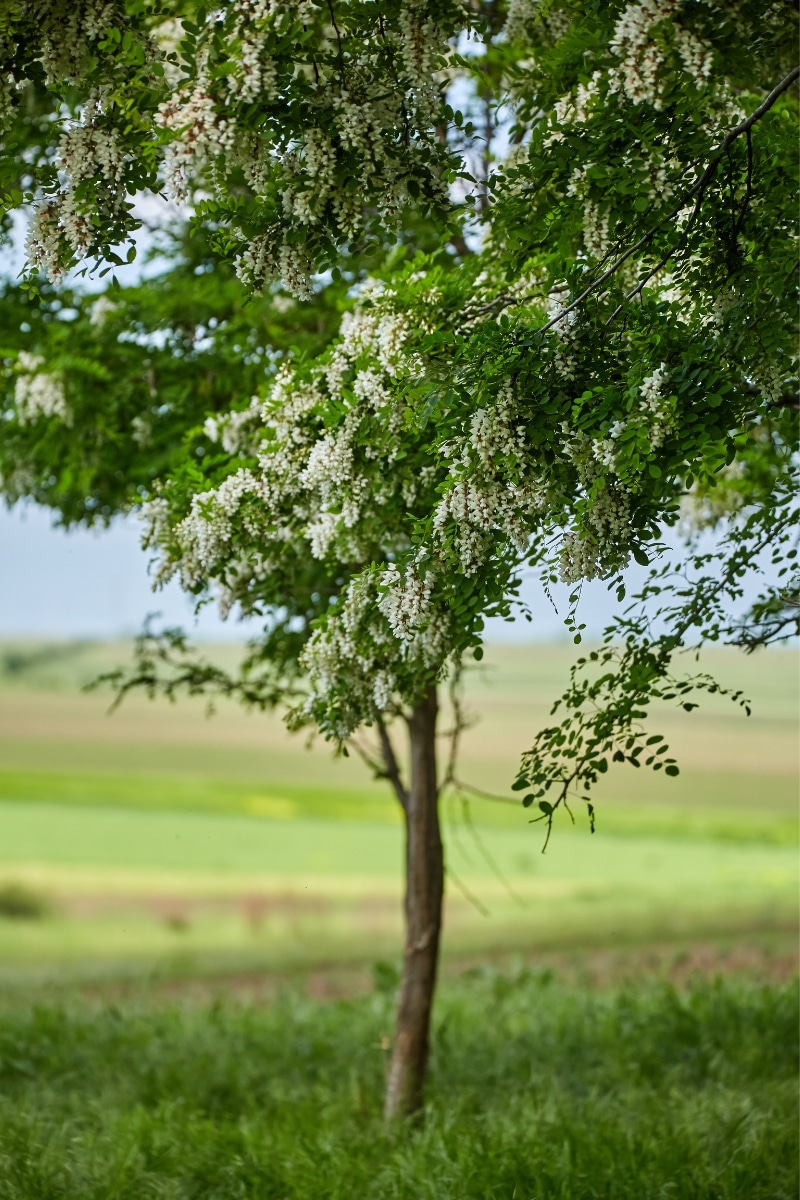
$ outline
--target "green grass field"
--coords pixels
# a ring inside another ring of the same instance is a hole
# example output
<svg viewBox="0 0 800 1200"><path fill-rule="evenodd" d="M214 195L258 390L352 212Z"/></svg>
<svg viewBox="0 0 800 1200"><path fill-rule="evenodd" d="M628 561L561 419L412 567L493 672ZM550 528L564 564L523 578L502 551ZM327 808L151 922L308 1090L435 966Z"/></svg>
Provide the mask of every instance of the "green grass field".
<svg viewBox="0 0 800 1200"><path fill-rule="evenodd" d="M108 698L79 687L130 652L125 645L0 645L0 1200L691 1200L793 1200L797 1195L797 656L791 651L742 660L720 652L703 664L753 696L752 718L717 700L699 713L656 714L683 768L675 781L624 770L605 779L597 800L598 832L561 820L543 856L541 832L508 791L516 763L566 678L571 650L564 646L494 648L468 679L468 706L481 718L464 740L461 777L509 802L443 800L448 875L442 983L434 1014L432 1070L424 1126L391 1134L380 1123L380 1105L402 945L402 830L396 803L355 758L333 760L328 747L288 737L279 720L224 707L210 720L196 701L168 707L135 697L109 717Z"/></svg>
<svg viewBox="0 0 800 1200"><path fill-rule="evenodd" d="M428 1107L423 1128L388 1133L380 1121L381 1091L394 1002L389 988L355 1000L321 1003L287 993L266 1007L219 1004L212 1006L44 1009L0 1016L0 1199L5 1200L156 1200L234 1200L661 1200L794 1200L797 1192L797 989L721 981L678 991L666 984L598 990L565 986L541 971L504 975L479 969L444 987L436 1010Z"/></svg>

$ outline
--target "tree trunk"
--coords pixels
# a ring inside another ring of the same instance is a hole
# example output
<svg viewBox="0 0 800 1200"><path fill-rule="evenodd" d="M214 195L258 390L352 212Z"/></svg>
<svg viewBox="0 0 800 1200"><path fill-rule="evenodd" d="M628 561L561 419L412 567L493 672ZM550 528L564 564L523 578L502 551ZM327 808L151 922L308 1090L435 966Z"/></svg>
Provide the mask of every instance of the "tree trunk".
<svg viewBox="0 0 800 1200"><path fill-rule="evenodd" d="M432 685L409 719L411 762L411 781L406 808L406 890L405 909L406 927L403 971L395 1037L385 1099L385 1118L391 1120L418 1112L423 1104L423 1088L429 1049L429 1030L438 959L444 878L443 850L439 823L436 763L436 739L437 700L436 687Z"/></svg>

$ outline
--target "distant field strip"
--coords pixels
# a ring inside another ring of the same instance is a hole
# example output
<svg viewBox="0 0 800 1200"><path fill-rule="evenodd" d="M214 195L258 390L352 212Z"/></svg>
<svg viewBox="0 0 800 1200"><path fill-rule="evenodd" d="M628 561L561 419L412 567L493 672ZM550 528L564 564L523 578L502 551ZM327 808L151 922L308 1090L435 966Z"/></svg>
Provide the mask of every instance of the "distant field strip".
<svg viewBox="0 0 800 1200"><path fill-rule="evenodd" d="M305 816L332 821L361 821L398 826L402 823L400 809L386 785L352 787L275 781L267 787L259 780L224 779L212 776L111 774L104 772L22 771L0 770L0 801L7 803L50 804L83 807L115 807L153 812L239 814L275 820L294 820ZM597 818L603 831L624 835L693 839L698 837L797 845L800 822L786 806L759 805L754 799L752 808L713 800L715 791L724 791L726 781L715 774L706 790L695 772L695 790L704 794L705 802L682 806L671 805L599 803ZM500 826L528 835L527 814L516 804L499 805L472 797L468 813L481 827ZM444 797L443 821L458 820L462 802Z"/></svg>
<svg viewBox="0 0 800 1200"><path fill-rule="evenodd" d="M57 805L0 803L0 863L45 862L64 865L275 875L286 877L310 875L400 879L402 839L400 830L388 825L368 822L325 821L303 818L287 821L197 813L145 812L113 808L83 808ZM668 881L671 888L717 889L781 885L792 887L798 878L797 857L792 847L735 844L713 841L678 842L584 833L564 824L556 831L546 854L541 855L541 831L522 825L518 830L483 829L479 837L507 874L517 878L552 878L568 876L588 882L654 888ZM460 873L471 878L492 877L492 869L465 828L451 842L450 856Z"/></svg>
<svg viewBox="0 0 800 1200"><path fill-rule="evenodd" d="M397 822L397 807L384 784L374 781L355 756L333 760L331 748L319 739L309 752L302 737L290 737L276 715L249 714L228 703L208 720L202 701L189 698L172 706L135 696L109 716L110 694L80 694L77 685L125 659L129 646L0 647L0 799L238 813L288 818L295 815ZM672 708L654 712L651 725L666 735L682 769L677 781L627 767L609 772L597 787L597 811L607 830L674 835L753 838L786 843L797 837L798 789L798 655L788 651L748 658L730 653L709 654L701 664L726 682L740 685L753 699L753 717L715 696L691 715ZM549 707L566 680L575 652L570 646L488 647L486 661L467 675L466 710L480 719L463 738L460 773L465 781L508 797L520 754L549 717ZM474 801L471 815L486 824L520 825L520 808ZM226 647L223 657L233 662L236 648ZM3 661L14 666L3 675Z"/></svg>
<svg viewBox="0 0 800 1200"><path fill-rule="evenodd" d="M36 922L0 919L0 982L96 978L154 971L168 975L215 971L292 969L317 963L394 961L401 945L402 830L385 823L262 818L61 805L4 803L0 805L0 886L27 886L46 899L52 913ZM543 857L540 829L482 829L479 845L465 829L451 830L447 842L448 879L445 930L445 955L523 953L591 946L616 947L729 936L796 942L797 855L792 847L759 843L591 835L562 824Z"/></svg>

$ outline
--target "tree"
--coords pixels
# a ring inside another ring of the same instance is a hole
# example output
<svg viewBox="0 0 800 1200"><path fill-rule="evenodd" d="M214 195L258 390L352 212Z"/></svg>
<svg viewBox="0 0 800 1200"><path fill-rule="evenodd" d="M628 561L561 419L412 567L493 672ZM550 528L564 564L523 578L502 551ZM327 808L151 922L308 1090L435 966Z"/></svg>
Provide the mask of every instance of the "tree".
<svg viewBox="0 0 800 1200"><path fill-rule="evenodd" d="M444 868L438 817L437 724L440 686L480 649L485 617L513 613L525 565L572 587L567 620L578 642L581 582L603 577L624 605L627 563L655 564L636 605L621 612L602 648L576 663L562 723L539 733L513 785L547 826L574 793L583 799L612 760L678 772L644 722L651 699L686 697L715 681L673 674L675 653L706 638L762 645L796 629L798 587L789 581L796 553L797 366L790 264L796 260L796 4L678 0L579 4L526 0L501 3L228 0L210 13L198 6L93 0L76 9L58 0L15 3L0 18L5 148L0 177L6 210L30 206L29 274L6 292L6 411L0 465L7 497L35 496L70 522L108 519L118 510L141 507L160 582L176 575L190 593L267 622L236 679L185 657L181 634L142 643L139 667L120 687L221 689L256 704L286 702L290 726L313 725L343 750L369 727L407 821L406 955L386 1105L388 1117L420 1108L439 945ZM67 268L108 273L136 255L137 193L165 188L187 219L160 280L93 296L61 290ZM663 535L677 526L681 504L722 534L711 555L699 544L670 566ZM399 720L409 727L411 777L404 785L392 733ZM765 590L748 612L743 581L762 570Z"/></svg>

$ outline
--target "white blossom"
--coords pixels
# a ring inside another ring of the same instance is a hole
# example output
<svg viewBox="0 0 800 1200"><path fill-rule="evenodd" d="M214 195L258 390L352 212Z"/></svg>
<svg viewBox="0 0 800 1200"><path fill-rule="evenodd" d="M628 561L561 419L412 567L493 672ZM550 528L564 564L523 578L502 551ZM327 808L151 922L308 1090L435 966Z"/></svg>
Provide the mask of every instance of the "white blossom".
<svg viewBox="0 0 800 1200"><path fill-rule="evenodd" d="M669 379L669 371L663 362L659 367L642 381L639 391L639 411L645 416L648 426L648 434L651 448L655 449L662 445L669 430L671 422L671 413L665 393Z"/></svg>
<svg viewBox="0 0 800 1200"><path fill-rule="evenodd" d="M147 415L138 414L133 417L131 424L131 431L133 438L137 445L143 448L151 444L153 431L151 419Z"/></svg>
<svg viewBox="0 0 800 1200"><path fill-rule="evenodd" d="M42 418L56 418L68 425L72 424L72 413L66 399L62 380L57 375L41 371L44 362L42 358L22 350L18 355L17 364L18 375L16 379L14 397L17 419L21 425L29 425Z"/></svg>
<svg viewBox="0 0 800 1200"><path fill-rule="evenodd" d="M611 92L620 91L635 104L646 102L658 110L661 106L658 84L658 76L664 60L663 47L652 38L652 29L673 17L679 6L679 0L641 0L627 5L616 23L609 47L612 53L620 57L620 66L609 74Z"/></svg>
<svg viewBox="0 0 800 1200"><path fill-rule="evenodd" d="M220 444L228 454L236 455L255 451L254 435L261 422L261 400L257 396L252 398L250 405L247 409L207 418L203 426L204 432L210 441Z"/></svg>
<svg viewBox="0 0 800 1200"><path fill-rule="evenodd" d="M90 314L90 325L100 328L104 325L108 317L117 311L118 306L107 294L103 293L94 301L91 307Z"/></svg>

